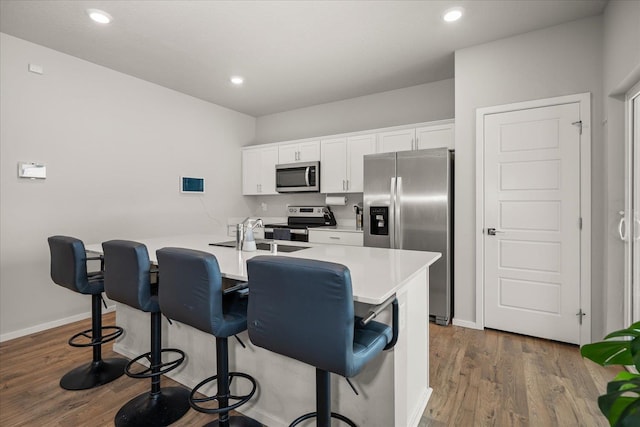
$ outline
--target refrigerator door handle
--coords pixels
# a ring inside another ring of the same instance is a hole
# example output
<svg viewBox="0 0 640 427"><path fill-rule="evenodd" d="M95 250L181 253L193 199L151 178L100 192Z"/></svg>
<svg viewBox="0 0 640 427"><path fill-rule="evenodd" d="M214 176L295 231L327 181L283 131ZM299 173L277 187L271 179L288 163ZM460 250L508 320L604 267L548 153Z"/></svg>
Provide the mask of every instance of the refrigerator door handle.
<svg viewBox="0 0 640 427"><path fill-rule="evenodd" d="M388 224L389 229L390 243L390 248L392 249L396 248L396 223L395 218L396 196L396 177L392 177L390 182L390 200Z"/></svg>
<svg viewBox="0 0 640 427"><path fill-rule="evenodd" d="M399 249L403 249L403 233L401 216L402 196L402 177L397 177L396 181L395 210L394 214L395 220L395 227L394 227L396 235L396 243L395 248Z"/></svg>

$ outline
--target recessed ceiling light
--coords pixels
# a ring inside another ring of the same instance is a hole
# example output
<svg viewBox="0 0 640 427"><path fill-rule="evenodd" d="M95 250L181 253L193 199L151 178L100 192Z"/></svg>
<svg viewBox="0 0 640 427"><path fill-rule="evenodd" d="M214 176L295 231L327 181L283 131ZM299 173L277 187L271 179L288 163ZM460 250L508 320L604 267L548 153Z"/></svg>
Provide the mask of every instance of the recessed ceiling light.
<svg viewBox="0 0 640 427"><path fill-rule="evenodd" d="M459 7L455 7L449 9L444 12L443 17L444 21L449 22L453 22L458 20L462 17L463 13L463 8Z"/></svg>
<svg viewBox="0 0 640 427"><path fill-rule="evenodd" d="M244 80L244 78L240 76L232 76L230 79L231 83L238 86L243 84Z"/></svg>
<svg viewBox="0 0 640 427"><path fill-rule="evenodd" d="M112 16L105 12L101 10L95 9L87 9L87 13L92 20L98 23L103 24L107 24L111 22L113 18L112 17Z"/></svg>

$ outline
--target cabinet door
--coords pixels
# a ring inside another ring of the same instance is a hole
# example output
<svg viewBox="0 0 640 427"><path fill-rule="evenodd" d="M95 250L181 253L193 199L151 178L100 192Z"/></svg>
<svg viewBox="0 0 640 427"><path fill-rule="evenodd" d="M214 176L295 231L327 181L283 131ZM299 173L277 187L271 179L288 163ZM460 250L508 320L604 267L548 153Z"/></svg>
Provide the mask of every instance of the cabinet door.
<svg viewBox="0 0 640 427"><path fill-rule="evenodd" d="M295 163L298 159L299 143L294 143L292 144L282 144L278 146L278 160L279 164Z"/></svg>
<svg viewBox="0 0 640 427"><path fill-rule="evenodd" d="M275 167L278 162L279 156L278 147L270 147L261 150L260 173L260 194L278 194L276 191L276 182Z"/></svg>
<svg viewBox="0 0 640 427"><path fill-rule="evenodd" d="M304 142L299 144L298 153L298 160L306 162L317 161L321 160L321 156L320 141L318 140Z"/></svg>
<svg viewBox="0 0 640 427"><path fill-rule="evenodd" d="M347 138L347 188L348 192L363 192L363 159L365 155L376 153L376 134L372 134L368 135L361 135Z"/></svg>
<svg viewBox="0 0 640 427"><path fill-rule="evenodd" d="M415 136L415 128L402 130L379 133L378 138L379 148L378 152L380 153L412 150Z"/></svg>
<svg viewBox="0 0 640 427"><path fill-rule="evenodd" d="M419 149L435 148L446 147L450 149L454 149L455 140L454 139L454 124L447 124L445 125L440 125L424 127L416 129L417 147Z"/></svg>
<svg viewBox="0 0 640 427"><path fill-rule="evenodd" d="M242 195L254 195L259 194L259 186L261 178L261 149L242 149Z"/></svg>
<svg viewBox="0 0 640 427"><path fill-rule="evenodd" d="M346 190L346 172L347 168L346 147L347 143L346 138L336 138L334 139L322 140L321 145L321 159L320 163L321 171L321 186L320 191L323 193L344 193Z"/></svg>

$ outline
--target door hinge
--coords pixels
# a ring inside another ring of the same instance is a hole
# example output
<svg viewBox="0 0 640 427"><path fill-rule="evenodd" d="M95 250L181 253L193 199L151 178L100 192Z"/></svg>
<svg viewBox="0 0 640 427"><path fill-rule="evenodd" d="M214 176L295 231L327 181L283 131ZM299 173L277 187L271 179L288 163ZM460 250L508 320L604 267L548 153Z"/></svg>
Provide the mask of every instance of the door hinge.
<svg viewBox="0 0 640 427"><path fill-rule="evenodd" d="M578 223L580 231L581 229L582 231L583 225L583 220L580 216Z"/></svg>
<svg viewBox="0 0 640 427"><path fill-rule="evenodd" d="M582 121L580 120L581 121L577 121L570 123L573 125L578 127L579 129L579 134L582 135L583 125Z"/></svg>
<svg viewBox="0 0 640 427"><path fill-rule="evenodd" d="M580 308L578 312L577 311L576 316L578 316L580 326L583 322L583 317L586 316L586 313Z"/></svg>

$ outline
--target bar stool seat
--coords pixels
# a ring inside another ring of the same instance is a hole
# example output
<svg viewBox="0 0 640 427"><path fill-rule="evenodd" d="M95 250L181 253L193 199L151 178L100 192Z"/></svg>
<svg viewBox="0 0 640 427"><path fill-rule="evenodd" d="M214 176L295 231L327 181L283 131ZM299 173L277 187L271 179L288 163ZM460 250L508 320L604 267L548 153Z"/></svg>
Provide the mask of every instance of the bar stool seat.
<svg viewBox="0 0 640 427"><path fill-rule="evenodd" d="M121 408L116 415L114 420L116 427L149 426L166 426L180 419L189 409L189 390L183 387L169 387L161 388L161 376L178 367L185 360L185 354L182 350L170 348L161 349L162 314L159 305L158 286L151 286L151 265L146 247L143 243L121 240L111 240L102 244L105 262L105 289L109 298L150 314L151 324L151 350L131 360L126 368L126 375L135 378L151 378L151 390L132 399ZM146 358L150 365L136 372L132 369L136 362ZM162 354L174 357L170 361L162 362Z"/></svg>
<svg viewBox="0 0 640 427"><path fill-rule="evenodd" d="M255 345L316 367L316 411L305 414L294 420L290 426L294 426L309 418L316 418L318 427L330 427L332 417L340 420L351 426L356 427L354 422L342 414L331 412L331 395L330 372L349 378L357 375L367 364L384 350L392 347L397 339L397 321L392 330L389 326L373 321L364 321L354 316L354 308L350 272L346 266L322 261L276 256L257 256L247 261L250 294L248 310L248 331L251 342ZM397 302L394 302L394 320L397 320Z"/></svg>
<svg viewBox="0 0 640 427"><path fill-rule="evenodd" d="M169 318L191 326L214 336L216 340L216 356L217 374L203 380L193 388L189 401L191 407L200 412L219 415L217 419L206 426L235 427L261 427L262 423L243 415L229 416L229 412L248 402L256 392L256 381L250 375L240 372L229 372L228 338L247 329L247 298L233 292L225 294L222 290L222 278L216 257L212 254L200 251L180 248L162 248L156 252L162 278L162 290L160 294L160 306L164 314ZM195 397L200 388L217 381L217 393L213 396L201 398ZM231 383L237 383L236 379L243 379L250 390L243 394L233 393L230 389ZM217 401L218 407L209 407L204 404Z"/></svg>
<svg viewBox="0 0 640 427"><path fill-rule="evenodd" d="M87 272L87 260L103 260L98 256L88 258L82 241L73 237L65 236L50 236L48 240L51 257L51 277L54 283L80 294L91 295L92 299L92 328L80 332L71 337L68 342L71 347L91 347L93 352L93 358L92 362L78 367L65 374L60 381L60 386L67 390L83 390L93 388L111 382L124 374L127 360L123 358L114 358L102 359L101 352L102 345L114 340L123 334L123 329L116 326L102 326L102 310L104 285L102 269L96 272Z"/></svg>

